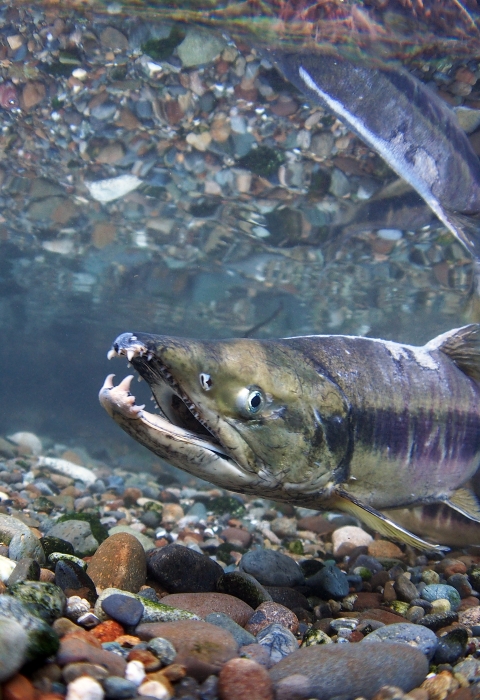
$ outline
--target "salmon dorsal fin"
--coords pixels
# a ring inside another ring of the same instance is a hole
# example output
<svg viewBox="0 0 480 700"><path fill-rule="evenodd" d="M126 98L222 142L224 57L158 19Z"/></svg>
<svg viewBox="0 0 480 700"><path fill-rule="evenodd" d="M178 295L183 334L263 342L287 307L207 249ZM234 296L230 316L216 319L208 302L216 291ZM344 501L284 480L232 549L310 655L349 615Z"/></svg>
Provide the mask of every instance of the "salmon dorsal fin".
<svg viewBox="0 0 480 700"><path fill-rule="evenodd" d="M427 350L439 350L449 357L461 371L475 380L480 381L480 324L470 324L468 325L448 332L436 337L425 346Z"/></svg>
<svg viewBox="0 0 480 700"><path fill-rule="evenodd" d="M466 517L476 522L480 522L480 505L477 497L473 491L470 488L464 487L456 490L445 502L451 507Z"/></svg>

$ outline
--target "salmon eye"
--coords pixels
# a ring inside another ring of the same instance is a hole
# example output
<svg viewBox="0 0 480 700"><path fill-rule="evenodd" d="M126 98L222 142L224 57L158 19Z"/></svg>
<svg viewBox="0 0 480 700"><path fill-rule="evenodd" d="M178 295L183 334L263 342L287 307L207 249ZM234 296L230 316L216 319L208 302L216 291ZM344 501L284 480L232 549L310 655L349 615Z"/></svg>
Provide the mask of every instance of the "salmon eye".
<svg viewBox="0 0 480 700"><path fill-rule="evenodd" d="M252 417L261 411L265 404L265 399L262 390L257 387L246 387L240 391L237 397L237 407L240 413L245 417Z"/></svg>
<svg viewBox="0 0 480 700"><path fill-rule="evenodd" d="M200 373L199 378L200 383L202 388L206 391L208 391L212 388L213 382L210 375L206 373Z"/></svg>

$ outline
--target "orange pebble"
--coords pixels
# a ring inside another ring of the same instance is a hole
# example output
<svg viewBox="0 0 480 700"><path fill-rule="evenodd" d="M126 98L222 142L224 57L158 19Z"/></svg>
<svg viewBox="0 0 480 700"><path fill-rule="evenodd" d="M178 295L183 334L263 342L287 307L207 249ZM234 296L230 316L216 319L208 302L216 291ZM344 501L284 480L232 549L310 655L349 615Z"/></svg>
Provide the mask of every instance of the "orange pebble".
<svg viewBox="0 0 480 700"><path fill-rule="evenodd" d="M117 622L113 620L107 620L91 630L89 634L93 636L102 643L115 641L120 636L124 634L124 628Z"/></svg>
<svg viewBox="0 0 480 700"><path fill-rule="evenodd" d="M63 636L62 640L73 639L78 639L83 641L97 648L101 648L101 641L92 634L92 632L88 632L82 629L78 629Z"/></svg>
<svg viewBox="0 0 480 700"><path fill-rule="evenodd" d="M34 700L35 696L35 689L31 682L24 676L20 674L16 674L3 685L3 691L2 696L3 700Z"/></svg>
<svg viewBox="0 0 480 700"><path fill-rule="evenodd" d="M132 649L129 653L127 659L129 661L139 661L144 665L146 672L153 672L159 669L161 665L160 660L151 652L145 649Z"/></svg>
<svg viewBox="0 0 480 700"><path fill-rule="evenodd" d="M122 646L128 647L132 647L135 646L141 642L141 638L131 635L122 635L118 637L117 637L115 641Z"/></svg>
<svg viewBox="0 0 480 700"><path fill-rule="evenodd" d="M172 682L176 682L180 680L187 675L186 667L180 664L173 663L163 668L159 673Z"/></svg>

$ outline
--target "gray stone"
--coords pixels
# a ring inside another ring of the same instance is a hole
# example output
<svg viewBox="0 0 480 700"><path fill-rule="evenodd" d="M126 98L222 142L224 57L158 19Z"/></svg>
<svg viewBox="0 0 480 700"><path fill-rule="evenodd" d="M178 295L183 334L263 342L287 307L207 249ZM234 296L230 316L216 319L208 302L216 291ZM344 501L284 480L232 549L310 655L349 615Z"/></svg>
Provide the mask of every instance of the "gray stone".
<svg viewBox="0 0 480 700"><path fill-rule="evenodd" d="M0 682L4 682L20 669L26 660L27 655L28 637L26 631L17 621L0 616Z"/></svg>
<svg viewBox="0 0 480 700"><path fill-rule="evenodd" d="M276 664L287 656L298 650L298 644L296 638L290 630L283 626L277 623L272 623L260 631L256 637L258 644L266 648L269 652L271 664Z"/></svg>
<svg viewBox="0 0 480 700"><path fill-rule="evenodd" d="M73 520L67 520L53 526L48 532L48 536L57 537L71 543L74 549L76 555L80 557L92 555L98 549L99 544L92 534L90 525L87 521Z"/></svg>
<svg viewBox="0 0 480 700"><path fill-rule="evenodd" d="M299 700L305 698L329 700L341 695L342 700L352 700L360 696L371 699L383 685L396 686L407 692L420 685L428 674L428 662L426 656L419 650L409 646L386 642L377 646L374 655L367 644L342 644L316 645L300 649L283 659L270 670L270 675L276 687L283 688L286 679L294 675L298 677L296 687L302 687L302 693L286 696L282 690L281 698L291 697Z"/></svg>
<svg viewBox="0 0 480 700"><path fill-rule="evenodd" d="M313 135L311 140L310 149L314 154L320 157L324 158L328 158L333 150L334 142L334 138L332 132L321 132Z"/></svg>
<svg viewBox="0 0 480 700"><path fill-rule="evenodd" d="M395 623L390 625L385 626L373 631L362 640L362 643L371 642L393 642L407 644L412 647L418 648L426 655L428 659L432 659L438 644L438 639L435 633L426 627L414 624L406 623Z"/></svg>
<svg viewBox="0 0 480 700"><path fill-rule="evenodd" d="M153 540L145 535L130 527L126 525L118 525L110 528L108 532L109 536L120 533L126 533L135 536L140 543L143 547L146 552L155 549L155 544Z"/></svg>
<svg viewBox="0 0 480 700"><path fill-rule="evenodd" d="M287 586L291 587L304 584L304 576L298 564L291 558L275 550L258 549L248 551L243 557L240 562L239 569L251 575L264 586Z"/></svg>
<svg viewBox="0 0 480 700"><path fill-rule="evenodd" d="M0 514L0 540L5 544L9 545L9 558L15 561L17 561L25 557L30 557L36 560L42 566L45 562L45 556L41 545L37 537L31 532L30 528L21 521L12 516Z"/></svg>
<svg viewBox="0 0 480 700"><path fill-rule="evenodd" d="M102 684L104 689L106 698L109 700L124 700L136 697L137 695L137 686L133 681L117 676L110 676L104 680Z"/></svg>
<svg viewBox="0 0 480 700"><path fill-rule="evenodd" d="M225 40L221 37L214 34L196 29L190 28L187 32L185 38L176 49L184 67L190 67L204 64L213 61L221 52L226 44Z"/></svg>
<svg viewBox="0 0 480 700"><path fill-rule="evenodd" d="M256 638L238 624L228 615L224 613L213 612L205 617L205 621L227 630L234 638L240 647L246 645L251 644L256 642Z"/></svg>
<svg viewBox="0 0 480 700"><path fill-rule="evenodd" d="M175 648L169 640L161 637L154 637L147 643L147 649L150 651L161 661L162 665L167 666L173 662L177 653Z"/></svg>
<svg viewBox="0 0 480 700"><path fill-rule="evenodd" d="M339 600L349 594L349 583L344 572L334 565L328 564L306 580L306 584L314 595L326 600L332 599Z"/></svg>
<svg viewBox="0 0 480 700"><path fill-rule="evenodd" d="M396 579L394 585L394 589L396 593L399 600L407 602L410 602L418 597L418 592L416 586L412 583L408 577L401 573Z"/></svg>
<svg viewBox="0 0 480 700"><path fill-rule="evenodd" d="M422 598L430 602L442 599L446 599L450 602L451 608L453 611L457 610L461 603L460 593L452 586L446 584L442 584L431 584L424 587L421 594Z"/></svg>
<svg viewBox="0 0 480 700"><path fill-rule="evenodd" d="M330 186L329 189L330 193L337 197L343 197L350 192L350 183L348 179L344 173L340 170L338 168L334 168L332 173Z"/></svg>

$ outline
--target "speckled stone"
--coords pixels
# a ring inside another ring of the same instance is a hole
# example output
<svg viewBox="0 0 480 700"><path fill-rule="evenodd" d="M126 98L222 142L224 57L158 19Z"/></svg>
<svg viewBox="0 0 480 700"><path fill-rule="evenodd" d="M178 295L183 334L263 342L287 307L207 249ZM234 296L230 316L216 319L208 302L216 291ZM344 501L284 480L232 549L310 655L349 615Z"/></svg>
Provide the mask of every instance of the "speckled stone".
<svg viewBox="0 0 480 700"><path fill-rule="evenodd" d="M296 615L290 610L284 606L274 602L265 602L258 607L245 625L245 629L252 634L256 636L261 630L274 623L279 624L288 629L295 634L298 630L299 621Z"/></svg>
<svg viewBox="0 0 480 700"><path fill-rule="evenodd" d="M40 618L50 624L56 619L62 616L66 605L66 597L62 590L54 584L37 581L24 581L10 586L9 593L17 599L29 607L31 611Z"/></svg>
<svg viewBox="0 0 480 700"><path fill-rule="evenodd" d="M428 672L428 662L426 656L419 650L406 645L390 643L379 644L373 654L369 645L362 644L337 644L312 646L296 651L271 668L270 674L275 686L294 675L304 678L302 695L292 696L298 698L312 698L328 700L340 695L344 700L353 700L358 697L371 698L383 685L394 685L407 692L421 684Z"/></svg>
<svg viewBox="0 0 480 700"><path fill-rule="evenodd" d="M162 597L163 604L189 611L198 615L199 617L204 618L211 613L224 613L228 615L237 623L243 627L254 613L253 609L243 601L228 594L213 592L207 593L186 593L172 594Z"/></svg>
<svg viewBox="0 0 480 700"><path fill-rule="evenodd" d="M146 557L144 549L136 537L127 533L119 533L110 536L102 543L93 556L88 565L87 573L92 580L99 589L112 588L117 588L135 593L145 584L146 576Z"/></svg>
<svg viewBox="0 0 480 700"><path fill-rule="evenodd" d="M460 595L454 587L444 584L432 584L424 587L421 594L422 598L430 602L441 599L447 599L450 603L452 610L456 610L460 605L461 600Z"/></svg>
<svg viewBox="0 0 480 700"><path fill-rule="evenodd" d="M202 681L213 673L217 673L225 662L237 656L238 646L231 634L225 630L203 621L180 621L175 623L160 623L140 624L136 629L136 634L143 640L148 641L156 637L161 637L169 640L174 646L177 651L175 662L186 666L187 674L192 676Z"/></svg>
<svg viewBox="0 0 480 700"><path fill-rule="evenodd" d="M270 657L270 664L278 663L280 660L296 651L298 648L297 640L290 630L277 623L273 623L260 631L256 638L258 644L267 649Z"/></svg>
<svg viewBox="0 0 480 700"><path fill-rule="evenodd" d="M222 668L219 675L218 690L219 700L273 700L273 685L268 672L264 667L252 660L244 658L229 660Z"/></svg>
<svg viewBox="0 0 480 700"><path fill-rule="evenodd" d="M147 568L149 576L159 583L163 588L171 593L194 593L215 591L217 581L223 573L222 567L207 556L181 545L172 544L162 548L151 550L147 555Z"/></svg>

